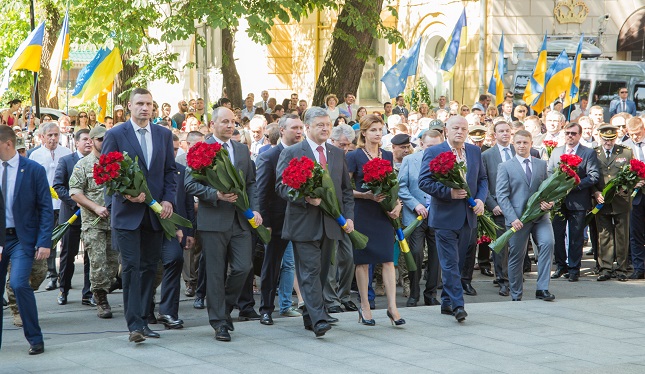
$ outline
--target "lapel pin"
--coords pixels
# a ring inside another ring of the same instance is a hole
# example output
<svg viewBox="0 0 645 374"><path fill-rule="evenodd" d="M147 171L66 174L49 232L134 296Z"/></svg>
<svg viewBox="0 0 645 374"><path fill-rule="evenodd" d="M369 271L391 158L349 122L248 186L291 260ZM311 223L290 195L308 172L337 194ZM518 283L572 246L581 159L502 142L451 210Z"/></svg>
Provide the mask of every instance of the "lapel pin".
<svg viewBox="0 0 645 374"><path fill-rule="evenodd" d="M24 172L24 169L19 170L22 172L20 173Z"/></svg>

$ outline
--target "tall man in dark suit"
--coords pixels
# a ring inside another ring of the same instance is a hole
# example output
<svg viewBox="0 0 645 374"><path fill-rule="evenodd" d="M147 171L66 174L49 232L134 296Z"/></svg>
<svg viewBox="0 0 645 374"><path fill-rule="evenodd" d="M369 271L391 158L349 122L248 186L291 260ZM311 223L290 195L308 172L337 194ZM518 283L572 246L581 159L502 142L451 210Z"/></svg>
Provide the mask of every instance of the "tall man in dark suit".
<svg viewBox="0 0 645 374"><path fill-rule="evenodd" d="M403 115L407 118L409 113L409 111L405 106L405 101L403 96L399 95L396 99L396 103L397 105L392 110L392 114L396 114Z"/></svg>
<svg viewBox="0 0 645 374"><path fill-rule="evenodd" d="M298 115L286 114L278 122L281 136L281 140L278 145L259 155L257 161L257 198L260 212L264 219L264 226L271 229L271 241L267 244L261 274L261 301L260 312L261 316L260 323L267 325L273 325L272 314L275 308L274 304L282 260L289 241L282 238L282 231L287 203L284 199L277 195L275 187L277 165L280 154L286 148L302 141L304 126Z"/></svg>
<svg viewBox="0 0 645 374"><path fill-rule="evenodd" d="M568 273L569 282L578 282L582 255L583 243L583 235L586 214L591 208L592 186L596 184L600 177L598 162L595 151L580 144L579 141L582 135L582 127L576 123L570 123L564 128L565 140L565 146L554 148L548 163L548 174L552 174L557 167L560 157L564 154L575 154L583 159L577 169L577 173L581 180L580 184L572 189L562 204L561 211L562 215L556 215L552 223L555 239L555 258L557 269L552 275L552 280ZM565 234L568 226L568 253L565 245Z"/></svg>
<svg viewBox="0 0 645 374"><path fill-rule="evenodd" d="M150 329L145 318L150 314L154 280L161 253L163 238L163 231L159 220L149 207L144 204L146 194L142 193L138 196L114 194L111 200L111 222L117 246L121 254L123 295L125 316L130 334L129 340L138 343L144 341L146 337L158 338L159 334ZM145 89L137 88L132 91L128 104L132 119L106 132L102 149L102 154L113 152L127 152L133 159L138 155L138 164L145 177L153 199L162 205L161 219L172 216L177 186L175 179L175 167L172 137L172 133L164 127L151 124L153 102L151 93Z"/></svg>
<svg viewBox="0 0 645 374"><path fill-rule="evenodd" d="M476 146L465 143L468 135L468 123L463 116L455 116L450 118L446 124L447 142L425 149L419 179L419 188L432 196L430 207L428 225L434 228L435 232L438 255L442 270L442 277L443 281L441 314L453 315L458 322L463 322L467 316L464 306L463 290L460 271L463 268L468 247L476 234L477 222L476 216L484 213L484 201L488 193L488 186L486 172L482 162L480 149ZM432 179L432 174L428 166L430 162L438 155L444 152L453 152L456 156L458 162L465 162L467 170L466 180L476 205L472 208L468 205L466 189L452 189Z"/></svg>
<svg viewBox="0 0 645 374"><path fill-rule="evenodd" d="M4 292L8 265L11 260L11 273L10 286L14 291L23 325L24 334L30 345L29 355L44 353L43 336L38 321L37 306L33 290L29 283L29 279L34 259L39 260L45 259L49 256L51 244L51 234L54 227L54 216L49 186L44 168L35 162L19 156L15 149L16 135L9 126L0 126L0 160L2 164L0 170L0 188L2 188L2 198L0 204L0 297ZM3 318L0 318L0 347L1 343Z"/></svg>
<svg viewBox="0 0 645 374"><path fill-rule="evenodd" d="M288 202L282 234L282 238L293 242L297 276L305 305L303 320L305 329L312 330L318 338L332 328L328 322L329 318L325 310L323 296L323 283L327 281L328 271L332 252L337 241L344 239L342 230L334 219L324 214L320 208L321 199L307 197L294 200L288 194L290 188L282 183L282 174L292 159L305 156L328 168L342 212L347 221L346 233L353 231L354 206L353 191L345 159L344 151L327 143L332 127L329 117L325 109L318 107L311 107L306 112L304 119L307 137L305 141L284 149L280 155L277 170L276 193Z"/></svg>
<svg viewBox="0 0 645 374"><path fill-rule="evenodd" d="M488 178L488 193L485 203L487 209L492 212L494 221L500 228L497 232L498 237L505 232L505 219L503 211L497 199L496 191L498 167L503 162L511 160L515 155L515 150L511 143L511 126L505 121L498 121L493 127L496 141L496 145L482 153L482 159ZM506 246L499 252L493 251L493 258L496 278L500 288L499 295L508 297L509 293L508 264L508 247ZM504 105L510 104L506 101Z"/></svg>
<svg viewBox="0 0 645 374"><path fill-rule="evenodd" d="M92 152L92 141L89 136L89 129L81 129L74 134L76 151L60 159L54 177L53 187L56 191L61 202L58 224L66 223L80 207L69 195L69 181L75 165L79 160ZM67 298L75 268L74 263L79 251L81 235L81 219L77 219L70 227L61 240L61 246L59 270L59 294L57 300L59 305L67 305ZM90 287L89 271L90 266L87 251L84 253L84 286L82 292L82 304L91 305L92 293Z"/></svg>
<svg viewBox="0 0 645 374"><path fill-rule="evenodd" d="M186 192L199 198L197 217L197 226L202 247L202 254L205 260L206 278L206 297L209 322L216 332L216 340L221 341L231 341L229 331L235 330L230 315L237 302L252 267L252 242L251 225L234 204L238 197L235 193L225 193L195 181L188 168L185 177ZM255 189L256 185L254 164L251 160L248 147L231 139L235 126L235 114L227 107L218 107L213 111L211 129L213 136L206 141L210 144L217 142L229 151L229 156L236 169L242 172L245 180L250 206L257 224L262 224L262 217L258 212Z"/></svg>

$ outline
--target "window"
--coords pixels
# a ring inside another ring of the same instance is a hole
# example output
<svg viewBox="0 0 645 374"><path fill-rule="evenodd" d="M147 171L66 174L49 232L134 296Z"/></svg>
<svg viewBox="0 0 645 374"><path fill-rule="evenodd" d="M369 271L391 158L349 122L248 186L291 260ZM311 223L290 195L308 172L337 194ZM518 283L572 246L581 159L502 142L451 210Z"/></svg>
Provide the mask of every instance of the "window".
<svg viewBox="0 0 645 374"><path fill-rule="evenodd" d="M637 112L641 112L641 113L645 112L645 83L640 83L635 85L634 90L634 94L633 99L636 105L636 108Z"/></svg>
<svg viewBox="0 0 645 374"><path fill-rule="evenodd" d="M606 113L608 113L609 106L612 100L618 98L617 90L621 87L625 87L627 86L625 81L597 81L594 93L593 101L594 105L598 105L604 108Z"/></svg>

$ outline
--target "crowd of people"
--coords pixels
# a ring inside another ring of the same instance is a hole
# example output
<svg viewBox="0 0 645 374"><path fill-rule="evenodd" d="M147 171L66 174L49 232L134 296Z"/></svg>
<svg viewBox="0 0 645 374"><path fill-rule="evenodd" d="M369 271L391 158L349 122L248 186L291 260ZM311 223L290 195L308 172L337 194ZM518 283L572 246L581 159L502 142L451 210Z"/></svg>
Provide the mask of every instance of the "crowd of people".
<svg viewBox="0 0 645 374"><path fill-rule="evenodd" d="M406 307L432 304L461 323L467 318L463 295L477 295L471 283L475 269L492 278L502 296L519 302L523 297L523 273L531 270L530 251L537 265L536 299L551 301L556 298L549 290L549 280L565 276L569 282L579 281L584 244L590 241L598 281L645 279L645 202L640 181L633 199L631 191L621 192L587 224L584 217L598 203L604 203L602 189L631 158L644 161L645 124L622 87L606 123L603 107L591 106L584 95L575 107L564 108L558 100L537 116L525 105L515 103L512 91L497 107L486 94L470 107L440 96L436 108L422 102L415 111L407 106L402 95L372 113L357 104L355 94L346 92L340 105L338 96L328 94L321 106L310 106L294 92L280 104L264 90L259 101L250 93L241 104L222 97L209 112L203 99L179 101L176 114L168 103L157 104L148 90L134 89L126 107L116 105L112 116L99 123L94 112L73 110L56 120L47 114L38 119L16 99L0 116L1 194L0 279L10 275L6 288L14 325L23 327L33 355L45 351L33 292L46 280L46 290L58 290L57 304L67 305L76 256L84 249L84 283L80 302L96 307L98 318L114 317L107 295L122 287L125 318L132 343L161 336L148 326L157 323L173 329L184 327L179 315L180 292L194 299L193 308L206 310L217 341L229 341L234 327L231 312L237 307L239 321L258 320L263 325L274 325L273 312L285 317L301 317L305 328L322 337L338 320L334 313L355 312L363 325L375 326L375 296L387 295L387 316L396 327L406 324L396 304L397 285L401 285ZM175 212L193 222L193 228L179 228L176 238L164 238L158 218L144 205L145 195L108 194L93 179L92 170L102 154L115 151L136 155L164 219ZM187 151L199 142L218 143L225 147L235 168L242 172L255 222L271 229L271 241L265 245L259 240L246 216L233 205L240 196L220 191L194 178L187 164ZM308 156L329 170L346 224L342 228L320 209L321 200L313 197L294 199L281 177L292 158ZM526 224L519 220L530 196L555 169L562 154L576 154L583 160L577 171L581 181L558 206L558 214L551 215L555 201L541 201L542 217ZM364 188L363 165L376 157L388 161L399 178L399 202L392 211L383 212L379 204L385 197ZM465 165L468 190L447 187L433 178L428 164L442 152L451 152ZM477 238L477 216L489 212L502 233L512 227L517 233L501 251L493 252ZM422 222L408 237L417 270L409 272L402 253L394 248L395 236L389 220L400 217L405 227L421 217ZM80 219L72 224L57 248L51 246L53 226L67 222L80 208ZM366 249L354 249L347 234L356 229L369 237ZM544 141L556 142L555 149L548 151ZM259 314L253 295L260 292ZM154 293L161 284L158 304Z"/></svg>

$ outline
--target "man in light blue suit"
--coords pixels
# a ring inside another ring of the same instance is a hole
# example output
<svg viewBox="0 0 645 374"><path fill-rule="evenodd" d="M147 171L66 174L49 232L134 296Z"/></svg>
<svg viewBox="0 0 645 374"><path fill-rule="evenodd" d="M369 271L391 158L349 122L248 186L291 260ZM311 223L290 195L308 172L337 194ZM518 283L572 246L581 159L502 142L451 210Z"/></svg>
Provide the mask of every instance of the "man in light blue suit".
<svg viewBox="0 0 645 374"><path fill-rule="evenodd" d="M446 124L447 141L443 143L425 150L422 165L428 165L435 157L444 152L453 152L457 157L457 162L464 162L467 168L466 181L476 205L471 208L466 190L449 188L433 179L429 167L422 166L419 177L419 188L432 196L430 207L428 226L435 228L437 251L442 270L443 287L441 296L442 300L441 313L453 315L458 322L463 322L467 316L464 306L463 291L460 271L463 267L468 246L472 241L477 229L477 215L484 214L484 201L488 193L487 177L483 164L479 147L465 143L468 135L468 123L463 116L454 116L449 119Z"/></svg>
<svg viewBox="0 0 645 374"><path fill-rule="evenodd" d="M611 101L609 110L610 118L619 113L624 112L636 117L636 106L634 101L628 99L628 89L625 87L621 87L618 91L618 95L619 97Z"/></svg>
<svg viewBox="0 0 645 374"><path fill-rule="evenodd" d="M505 218L507 228L513 228L518 231L511 238L509 243L508 266L508 274L511 296L513 301L520 301L523 294L523 263L530 234L534 236L534 240L538 247L538 276L536 298L548 301L554 300L555 296L548 291L550 276L551 260L555 241L549 211L554 206L553 202L540 202L544 214L533 222L522 223L519 219L522 215L529 199L538 189L540 185L547 177L547 165L546 161L531 156L532 136L528 131L520 130L514 134L514 143L516 155L509 160L500 164L497 173L497 181L496 198Z"/></svg>
<svg viewBox="0 0 645 374"><path fill-rule="evenodd" d="M423 293L425 305L439 305L436 295L440 272L439 262L437 252L434 229L428 226L428 211L427 206L430 200L430 196L419 189L418 179L424 153L420 151L404 158L398 175L400 187L399 196L403 203L403 224L407 226L413 223L419 215L424 219L421 223L410 235L408 239L411 251L417 266L417 271L409 271L410 287L410 295L406 304L407 307L415 307L420 299L420 281L422 273L422 266L424 255L424 243L427 243L428 250L427 273L425 289ZM423 133L421 140L421 150L443 143L443 134L436 130L429 130Z"/></svg>

